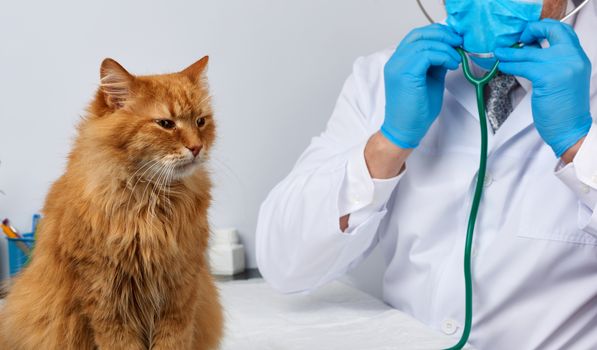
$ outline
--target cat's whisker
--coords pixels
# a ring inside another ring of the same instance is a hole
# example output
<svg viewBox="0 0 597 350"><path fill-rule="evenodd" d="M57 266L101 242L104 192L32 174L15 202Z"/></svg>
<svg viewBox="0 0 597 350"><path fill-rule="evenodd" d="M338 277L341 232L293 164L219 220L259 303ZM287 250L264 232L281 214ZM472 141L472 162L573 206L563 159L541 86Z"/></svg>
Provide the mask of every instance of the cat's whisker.
<svg viewBox="0 0 597 350"><path fill-rule="evenodd" d="M136 174L137 174L148 166L152 164L156 163L160 160L154 159L153 159L144 164L132 174L126 184L127 186L131 184L131 183L134 179Z"/></svg>
<svg viewBox="0 0 597 350"><path fill-rule="evenodd" d="M205 103L210 101L212 97L212 96L208 94L209 95L204 96L200 101L199 104L202 105Z"/></svg>
<svg viewBox="0 0 597 350"><path fill-rule="evenodd" d="M172 167L174 166L172 161L167 161L165 166L163 175L158 183L160 188L161 188L165 189L168 185L169 186L168 178L168 174Z"/></svg>
<svg viewBox="0 0 597 350"><path fill-rule="evenodd" d="M132 181L136 174L137 174L142 170L149 165L156 163L161 161L161 158L155 158L157 159L152 159L148 161L144 162L145 163L131 175L131 177L127 183L130 184L131 180Z"/></svg>
<svg viewBox="0 0 597 350"><path fill-rule="evenodd" d="M145 188L141 197L141 201L145 201L145 193L150 186L152 186L151 190L148 194L147 202L148 204L147 209L147 213L149 216L149 222L153 229L158 229L154 225L155 212L154 211L157 199L152 195L155 190L155 186L154 179L159 177L165 165L162 163L158 169L148 182Z"/></svg>
<svg viewBox="0 0 597 350"><path fill-rule="evenodd" d="M157 166L159 167L161 164L157 161L141 175L131 190L131 192L128 201L127 200L126 211L128 212L129 205L133 196L135 192L135 189L139 182L145 175L146 173ZM141 202L144 201L144 195L145 191L144 190L143 194L140 199ZM148 186L151 181L152 180L148 180ZM142 206L139 206L139 211L141 210Z"/></svg>
<svg viewBox="0 0 597 350"><path fill-rule="evenodd" d="M168 175L168 180L167 178L168 184L166 198L168 203L167 210L167 211L169 215L173 215L174 211L172 210L173 204L172 206L171 195L171 191L172 187L171 182L173 178L174 174L175 165L172 165L169 170Z"/></svg>
<svg viewBox="0 0 597 350"><path fill-rule="evenodd" d="M176 169L176 165L174 164L173 163L169 172L169 180L168 178L169 185L167 189L168 191L168 196L167 196L169 204L169 212L173 217L174 213L173 206L171 198L173 194L172 189L172 181L173 181ZM173 193L176 194L176 192Z"/></svg>
<svg viewBox="0 0 597 350"><path fill-rule="evenodd" d="M165 211L167 208L167 200L168 202L167 193L167 188L169 185L167 184L168 178L168 173L170 170L172 165L171 164L167 164L163 171L163 174L158 183L158 190L157 194L163 207Z"/></svg>
<svg viewBox="0 0 597 350"><path fill-rule="evenodd" d="M121 193L119 197L119 202L121 202L124 196L126 191L129 187L131 183L135 178L135 175L148 166L153 162L155 161L151 161L144 164L135 171L126 181L122 188Z"/></svg>
<svg viewBox="0 0 597 350"><path fill-rule="evenodd" d="M165 187L166 185L165 180L167 180L167 173L170 168L171 164L167 161L165 165L161 170L161 174L158 178L155 185L154 189L154 191L156 187L158 192L153 194L156 196L156 204L160 202L165 199L161 197L162 191L166 196ZM154 207L154 216L155 214L155 205Z"/></svg>
<svg viewBox="0 0 597 350"><path fill-rule="evenodd" d="M234 170L227 164L222 160L217 158L211 158L209 160L210 163L217 166L221 166L220 169L224 170L224 173L228 173L241 187L244 187L244 184L242 180ZM213 167L217 169L213 169L218 171L217 167Z"/></svg>
<svg viewBox="0 0 597 350"><path fill-rule="evenodd" d="M125 189L129 189L133 190L136 186L138 182L142 180L144 176L151 168L152 167L158 163L158 162L159 161L154 159L146 163L138 169L135 172L127 181L123 189L123 192L127 190ZM142 174L137 177L136 176L141 170L145 170ZM131 183L135 180L136 177L136 181L132 188L130 188Z"/></svg>
<svg viewBox="0 0 597 350"><path fill-rule="evenodd" d="M147 169L139 178L136 182L132 189L130 190L130 194L127 203L126 208L127 213L133 197L135 194L135 190L137 186L140 182L145 176L145 174L153 169L157 166L159 166L159 162L155 162L152 166ZM144 197L140 197L140 202L142 202Z"/></svg>
<svg viewBox="0 0 597 350"><path fill-rule="evenodd" d="M145 169L150 166L157 163L159 161L155 160L151 160L143 165L128 179L123 188L119 199L119 202L121 202L127 189L129 188L131 182L135 179L135 175L138 174L141 170ZM143 173L143 175L138 178L137 181L133 187L131 191L131 194L136 185L141 179L142 177L145 173Z"/></svg>
<svg viewBox="0 0 597 350"><path fill-rule="evenodd" d="M146 186L143 193L142 198L143 199L148 188L148 186L152 186L151 190L148 194L148 213L150 216L150 223L155 230L156 228L153 224L154 220L156 217L156 207L160 201L159 194L161 190L161 182L166 170L167 170L171 163L171 161L165 160L160 164L161 166L152 177ZM156 195L156 189L158 192Z"/></svg>

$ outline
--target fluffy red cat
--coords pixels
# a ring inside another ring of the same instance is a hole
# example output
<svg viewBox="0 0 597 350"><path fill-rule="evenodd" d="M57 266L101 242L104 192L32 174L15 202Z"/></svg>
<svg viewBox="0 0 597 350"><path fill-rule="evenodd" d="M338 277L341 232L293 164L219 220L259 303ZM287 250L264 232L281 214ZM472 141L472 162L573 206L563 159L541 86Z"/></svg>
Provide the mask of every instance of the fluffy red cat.
<svg viewBox="0 0 597 350"><path fill-rule="evenodd" d="M222 333L222 315L217 293L206 259L209 231L207 212L211 201L210 190L211 185L205 163L215 138L215 128L205 73L208 58L205 57L179 73L152 76L133 76L114 60L106 59L101 66L101 84L78 129L78 134L64 174L52 187L47 197L31 263L13 283L0 317L0 350L86 350L151 349L156 350L217 349Z"/></svg>

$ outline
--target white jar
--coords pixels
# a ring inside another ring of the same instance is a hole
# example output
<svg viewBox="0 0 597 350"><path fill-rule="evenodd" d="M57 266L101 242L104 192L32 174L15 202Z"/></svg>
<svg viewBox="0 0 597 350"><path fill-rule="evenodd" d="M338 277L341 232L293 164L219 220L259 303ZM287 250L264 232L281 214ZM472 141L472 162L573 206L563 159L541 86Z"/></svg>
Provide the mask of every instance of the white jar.
<svg viewBox="0 0 597 350"><path fill-rule="evenodd" d="M211 237L211 243L208 251L209 253L210 266L212 274L217 275L231 276L244 271L245 269L245 259L244 248L239 242L239 238L236 229L220 229L214 231Z"/></svg>

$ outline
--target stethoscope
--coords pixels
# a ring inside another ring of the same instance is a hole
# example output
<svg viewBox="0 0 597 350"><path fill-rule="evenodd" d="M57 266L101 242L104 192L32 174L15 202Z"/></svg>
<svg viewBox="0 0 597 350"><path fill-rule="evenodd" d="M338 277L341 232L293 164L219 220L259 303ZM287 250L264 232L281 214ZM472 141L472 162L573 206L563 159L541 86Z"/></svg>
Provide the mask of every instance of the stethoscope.
<svg viewBox="0 0 597 350"><path fill-rule="evenodd" d="M462 58L463 66L463 72L466 79L475 87L481 132L481 147L479 167L477 174L477 178L473 200L469 216L465 243L464 262L465 296L465 324L459 343L445 350L460 350L465 346L469 338L472 326L473 291L472 286L471 255L473 242L474 230L481 200L483 192L484 182L486 174L488 139L486 113L486 109L484 97L484 88L497 74L499 70L499 61L481 78L475 76L472 71L469 62L469 55L481 58L493 58L493 54L477 53L470 53L461 48L456 48ZM590 0L584 0L577 5L575 9L566 14L560 21L563 22L569 20L588 4ZM422 12L431 24L436 23L424 6L420 0L416 0ZM522 44L517 44L518 47L522 47Z"/></svg>

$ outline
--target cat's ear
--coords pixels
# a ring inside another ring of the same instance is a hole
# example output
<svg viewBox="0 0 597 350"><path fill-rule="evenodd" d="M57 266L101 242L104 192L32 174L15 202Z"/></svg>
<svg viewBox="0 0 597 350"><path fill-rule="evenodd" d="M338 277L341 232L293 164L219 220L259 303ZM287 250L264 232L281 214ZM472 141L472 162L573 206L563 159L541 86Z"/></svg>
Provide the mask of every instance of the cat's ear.
<svg viewBox="0 0 597 350"><path fill-rule="evenodd" d="M130 97L132 85L134 81L135 77L131 74L117 62L111 58L107 58L102 61L100 72L100 88L104 96L106 103L110 108L117 109L122 108L124 104Z"/></svg>
<svg viewBox="0 0 597 350"><path fill-rule="evenodd" d="M185 75L195 83L199 83L205 74L209 59L209 56L205 56L182 71L181 73Z"/></svg>

